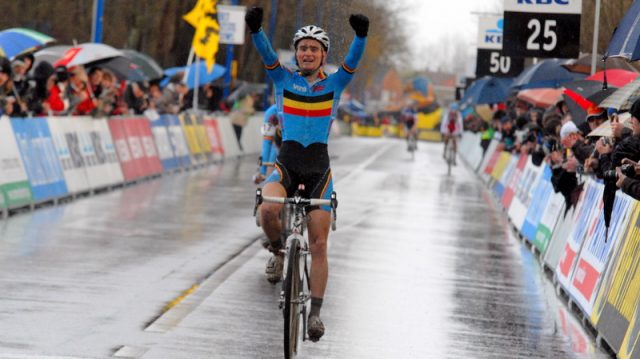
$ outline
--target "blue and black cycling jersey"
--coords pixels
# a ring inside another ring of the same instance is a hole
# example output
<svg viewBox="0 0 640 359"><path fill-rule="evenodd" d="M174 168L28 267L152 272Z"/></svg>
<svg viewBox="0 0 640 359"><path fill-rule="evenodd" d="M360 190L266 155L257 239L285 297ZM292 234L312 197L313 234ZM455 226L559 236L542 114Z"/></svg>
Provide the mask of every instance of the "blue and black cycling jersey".
<svg viewBox="0 0 640 359"><path fill-rule="evenodd" d="M365 47L366 38L355 37L343 64L336 73L327 76L321 69L317 81L309 83L304 76L281 66L276 54L263 31L261 30L251 36L270 76L274 82L276 104L283 142L275 164L275 169L265 182L278 182L284 187L288 195L292 195L298 184L304 184L309 196L313 198L328 198L333 190L329 158L327 147L332 120L336 116L341 93L352 78ZM330 211L330 206L322 206L323 210Z"/></svg>
<svg viewBox="0 0 640 359"><path fill-rule="evenodd" d="M298 73L285 68L281 65L276 54L263 31L252 34L252 38L258 51L262 58L269 75L274 80L277 110L281 121L283 144L280 154L284 153L286 142L290 141L297 142L304 150L313 144L322 144L325 149L328 141L332 120L336 115L341 93L352 78L365 47L366 38L355 37L343 64L335 74L327 75L321 71L318 80L311 84L302 76Z"/></svg>

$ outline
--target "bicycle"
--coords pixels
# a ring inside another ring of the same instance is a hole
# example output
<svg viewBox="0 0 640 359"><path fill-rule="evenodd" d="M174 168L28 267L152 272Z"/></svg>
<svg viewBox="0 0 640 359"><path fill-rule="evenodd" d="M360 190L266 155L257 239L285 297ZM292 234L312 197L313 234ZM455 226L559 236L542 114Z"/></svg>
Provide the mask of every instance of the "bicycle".
<svg viewBox="0 0 640 359"><path fill-rule="evenodd" d="M284 326L284 350L285 358L292 358L297 354L301 336L303 341L307 341L307 304L311 297L310 293L309 270L307 258L309 254L309 244L304 232L306 228L306 206L331 206L331 213L332 217L331 226L332 230L336 231L336 221L337 195L333 191L330 199L311 199L305 198L300 194L305 188L301 185L292 197L273 197L263 196L261 187L256 190L256 204L254 210L254 217L257 213L258 206L264 202L285 204L281 217L283 234L287 235L282 252L285 256L282 285L279 301L279 308L283 310ZM302 316L302 328L300 328L300 316Z"/></svg>
<svg viewBox="0 0 640 359"><path fill-rule="evenodd" d="M410 132L407 139L408 145L408 150L411 156L411 159L414 160L415 158L415 153L417 150L417 135L414 134Z"/></svg>
<svg viewBox="0 0 640 359"><path fill-rule="evenodd" d="M445 148L445 154L444 156L447 163L447 175L451 175L452 166L455 165L456 152L454 146L451 142L455 140L451 137L447 143L446 141Z"/></svg>

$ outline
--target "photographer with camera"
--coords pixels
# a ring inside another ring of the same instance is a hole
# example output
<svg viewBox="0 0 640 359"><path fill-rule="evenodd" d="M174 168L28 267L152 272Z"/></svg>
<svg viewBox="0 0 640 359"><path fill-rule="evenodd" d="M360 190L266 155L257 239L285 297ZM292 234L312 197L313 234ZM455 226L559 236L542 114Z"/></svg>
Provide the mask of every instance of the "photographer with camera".
<svg viewBox="0 0 640 359"><path fill-rule="evenodd" d="M630 111L631 115L632 135L628 142L633 143L635 147L629 146L631 153L635 148L635 153L632 153L633 157L627 157L622 160L620 166L615 168L615 174L616 186L622 189L623 192L640 201L640 166L638 162L640 155L640 100L635 101ZM611 172L604 174L608 177L613 177Z"/></svg>

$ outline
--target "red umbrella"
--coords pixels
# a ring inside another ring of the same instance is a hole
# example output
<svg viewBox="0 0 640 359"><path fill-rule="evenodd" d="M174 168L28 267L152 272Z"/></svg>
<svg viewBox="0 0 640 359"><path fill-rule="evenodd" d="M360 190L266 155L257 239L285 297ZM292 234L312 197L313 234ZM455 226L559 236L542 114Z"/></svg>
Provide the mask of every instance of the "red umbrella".
<svg viewBox="0 0 640 359"><path fill-rule="evenodd" d="M562 97L563 89L547 88L536 88L534 89L530 89L522 90L518 93L517 98L522 100L535 106L535 107L546 108L558 102Z"/></svg>
<svg viewBox="0 0 640 359"><path fill-rule="evenodd" d="M586 78L586 80L592 80L602 82L604 82L605 74L606 72L606 79L607 83L616 87L621 87L634 80L640 75L640 73L626 70L618 69L607 69L609 70L600 71Z"/></svg>

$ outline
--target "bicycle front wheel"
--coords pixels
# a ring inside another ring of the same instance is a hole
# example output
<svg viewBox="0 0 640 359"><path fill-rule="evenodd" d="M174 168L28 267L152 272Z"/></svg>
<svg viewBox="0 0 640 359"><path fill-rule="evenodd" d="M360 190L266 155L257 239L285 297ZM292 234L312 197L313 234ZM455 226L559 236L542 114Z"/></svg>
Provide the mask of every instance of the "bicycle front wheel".
<svg viewBox="0 0 640 359"><path fill-rule="evenodd" d="M300 300L299 295L302 289L302 280L300 268L300 246L298 238L293 237L290 241L287 256L287 272L284 281L284 289L285 303L283 312L284 316L284 353L286 359L293 358L296 354L299 341L300 327Z"/></svg>

